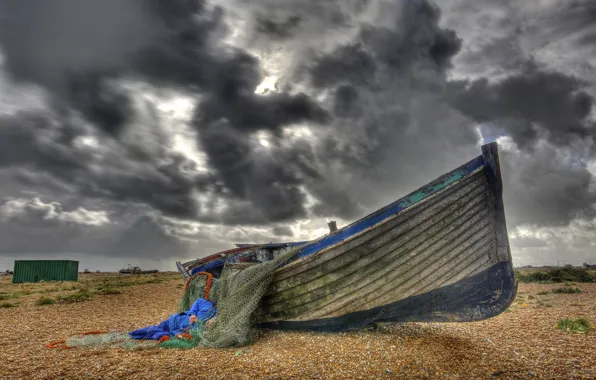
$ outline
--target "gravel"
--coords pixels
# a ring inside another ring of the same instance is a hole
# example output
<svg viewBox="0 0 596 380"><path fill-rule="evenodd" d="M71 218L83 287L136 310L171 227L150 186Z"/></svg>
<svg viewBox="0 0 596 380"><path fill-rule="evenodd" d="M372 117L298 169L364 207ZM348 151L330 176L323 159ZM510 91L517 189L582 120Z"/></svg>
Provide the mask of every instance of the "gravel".
<svg viewBox="0 0 596 380"><path fill-rule="evenodd" d="M0 379L77 378L178 379L203 377L245 379L263 378L270 379L335 378L365 379L374 378L436 378L457 379L486 378L513 379L596 378L596 331L585 334L566 333L555 328L558 318L584 316L596 325L596 284L576 284L584 292L576 294L537 294L550 291L557 285L520 284L518 298L509 311L489 320L471 323L394 325L373 330L338 334L268 331L259 331L255 344L244 348L178 350L152 349L133 351L116 348L102 349L47 349L44 343L92 330L130 330L158 322L176 310L176 303L181 293L181 280L119 288L123 294L96 296L93 300L79 303L34 306L39 294L20 297L18 307L0 310L1 343L0 360ZM20 289L18 285L5 285L3 291Z"/></svg>

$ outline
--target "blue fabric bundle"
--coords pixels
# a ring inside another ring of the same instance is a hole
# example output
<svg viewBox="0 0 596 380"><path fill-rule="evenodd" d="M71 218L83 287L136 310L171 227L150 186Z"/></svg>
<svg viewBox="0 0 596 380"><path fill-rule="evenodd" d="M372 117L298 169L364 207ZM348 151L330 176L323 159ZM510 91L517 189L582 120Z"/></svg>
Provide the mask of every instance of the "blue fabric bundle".
<svg viewBox="0 0 596 380"><path fill-rule="evenodd" d="M216 313L216 310L212 303L199 297L188 311L171 315L169 318L156 325L146 327L129 332L129 335L134 339L150 340L148 339L158 340L164 336L175 336L186 331L186 329L191 326L190 319L190 315L196 315L197 319L204 323L206 321L214 317Z"/></svg>

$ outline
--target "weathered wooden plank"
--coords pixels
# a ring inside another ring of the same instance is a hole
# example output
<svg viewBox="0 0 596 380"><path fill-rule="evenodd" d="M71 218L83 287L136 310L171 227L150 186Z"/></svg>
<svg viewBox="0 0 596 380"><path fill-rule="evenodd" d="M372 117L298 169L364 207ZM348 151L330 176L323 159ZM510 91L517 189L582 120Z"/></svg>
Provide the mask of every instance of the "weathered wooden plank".
<svg viewBox="0 0 596 380"><path fill-rule="evenodd" d="M337 281L326 283L321 287L295 297L283 299L273 304L265 301L264 306L269 313L277 312L290 309L297 306L309 303L308 308L312 308L353 293L369 285L372 281L386 273L394 271L402 264L414 257L422 258L421 254L425 253L429 255L442 247L435 243L441 240L446 241L445 236L453 232L458 233L465 232L465 227L458 229L465 221L471 219L470 223L475 223L479 221L486 215L486 211L483 213L481 208L472 208L463 217L461 221L450 223L437 227L442 230L435 234L422 235L391 251L381 259L372 262L361 270L353 272ZM312 302L320 299L319 303Z"/></svg>
<svg viewBox="0 0 596 380"><path fill-rule="evenodd" d="M403 291L388 292L386 296L378 298L373 306L377 306L398 301L407 297L425 292L438 287L452 276L456 276L461 273L465 276L471 273L484 263L488 263L488 257L487 252L494 241L489 233L467 249L463 250L459 253L451 252L437 260L436 264L427 268L418 275L413 278L419 281L402 286Z"/></svg>
<svg viewBox="0 0 596 380"><path fill-rule="evenodd" d="M468 239L470 236L465 236L466 240L455 246L451 245L450 249L442 250L440 254L427 257L422 261L418 262L416 266L412 266L403 271L396 271L387 275L380 281L378 280L370 286L375 290L367 294L363 291L358 294L360 297L349 296L342 300L342 308L329 307L324 310L306 314L299 319L313 319L313 317L322 317L335 316L353 312L389 303L392 298L402 299L415 294L417 289L414 285L423 279L428 277L439 265L449 265L451 259L462 253L469 253L481 249L492 240L489 234L492 227L487 224L477 224L480 226L479 231L474 231L474 236L480 235L477 240Z"/></svg>
<svg viewBox="0 0 596 380"><path fill-rule="evenodd" d="M361 329L372 324L379 324L413 322L441 322L478 321L498 315L512 303L516 294L516 287L513 276L513 270L510 263L499 262L488 269L464 278L456 283L398 301L394 303L374 308L330 318L323 318L305 321L280 321L268 323L260 323L259 327L290 330L302 330L335 332Z"/></svg>
<svg viewBox="0 0 596 380"><path fill-rule="evenodd" d="M455 186L446 190L443 198L438 195L426 202L413 208L378 227L348 242L334 248L322 255L310 256L302 266L294 268L290 271L275 274L273 282L267 294L274 294L305 283L343 266L373 251L409 230L415 229L420 224L449 207L453 211L459 207L463 207L468 199L480 193L488 191L484 177L480 171Z"/></svg>
<svg viewBox="0 0 596 380"><path fill-rule="evenodd" d="M423 251L455 229L471 217L478 221L486 212L486 195L480 191L472 191L466 199L466 204L460 207L456 204L454 209L448 208L425 221L418 228L411 230L378 249L360 257L348 265L339 268L313 280L270 296L264 299L264 304L272 311L296 305L328 295L340 289L377 273L379 269L386 268L394 263L397 258L407 253L413 255ZM284 302L279 306L274 306L274 303ZM323 288L312 294L306 294L314 291Z"/></svg>
<svg viewBox="0 0 596 380"><path fill-rule="evenodd" d="M325 294L322 298L294 308L285 308L277 313L273 313L272 318L279 318L294 317L321 308L334 309L355 299L362 297L401 275L407 274L420 263L427 259L452 249L462 241L466 239L468 235L476 233L480 229L488 224L486 221L482 223L488 214L486 210L478 209L472 209L461 224L454 223L446 226L448 233L440 235L437 239L430 240L425 244L417 246L419 242L413 242L413 246L406 247L409 251L401 251L388 263L377 267L363 279L354 283L349 287L341 289L336 293ZM264 311L268 313L268 305L264 303ZM462 244L460 250L466 247ZM401 266L401 271L395 270Z"/></svg>

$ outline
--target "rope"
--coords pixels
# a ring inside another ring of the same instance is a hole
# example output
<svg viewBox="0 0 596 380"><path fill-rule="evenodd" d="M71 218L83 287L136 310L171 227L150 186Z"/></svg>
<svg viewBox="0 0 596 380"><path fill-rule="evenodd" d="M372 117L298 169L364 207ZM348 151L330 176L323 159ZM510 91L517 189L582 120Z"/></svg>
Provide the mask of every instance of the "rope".
<svg viewBox="0 0 596 380"><path fill-rule="evenodd" d="M213 279L213 275L211 273L207 272L198 272L187 280L186 286L185 288L185 292L189 290L188 289L193 279L194 279L198 276L203 275L207 276L204 299L209 301L209 293L212 283Z"/></svg>
<svg viewBox="0 0 596 380"><path fill-rule="evenodd" d="M70 347L65 345L66 340L56 340L58 341L53 341L44 345L47 348L52 349L56 349L60 348L65 349L71 349L76 347Z"/></svg>

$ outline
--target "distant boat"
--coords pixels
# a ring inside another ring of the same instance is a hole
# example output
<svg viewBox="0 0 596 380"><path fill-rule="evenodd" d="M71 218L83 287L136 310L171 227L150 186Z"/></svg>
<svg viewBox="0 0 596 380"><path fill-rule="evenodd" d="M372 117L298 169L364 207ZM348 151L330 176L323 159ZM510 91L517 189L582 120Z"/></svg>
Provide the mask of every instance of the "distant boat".
<svg viewBox="0 0 596 380"><path fill-rule="evenodd" d="M122 269L118 272L121 274L145 274L158 273L158 270L143 270L139 267L137 266L133 267L129 265L129 267L125 269Z"/></svg>
<svg viewBox="0 0 596 380"><path fill-rule="evenodd" d="M481 155L393 203L347 226L313 241L304 243L292 261L276 270L272 283L262 300L259 326L265 328L296 330L339 331L359 329L373 325L406 322L471 322L493 317L506 310L516 297L517 288L510 253L502 196L501 174L496 142L483 146ZM224 257L244 254L264 246L237 247L236 252L228 251ZM206 266L200 265L194 269L205 270Z"/></svg>

